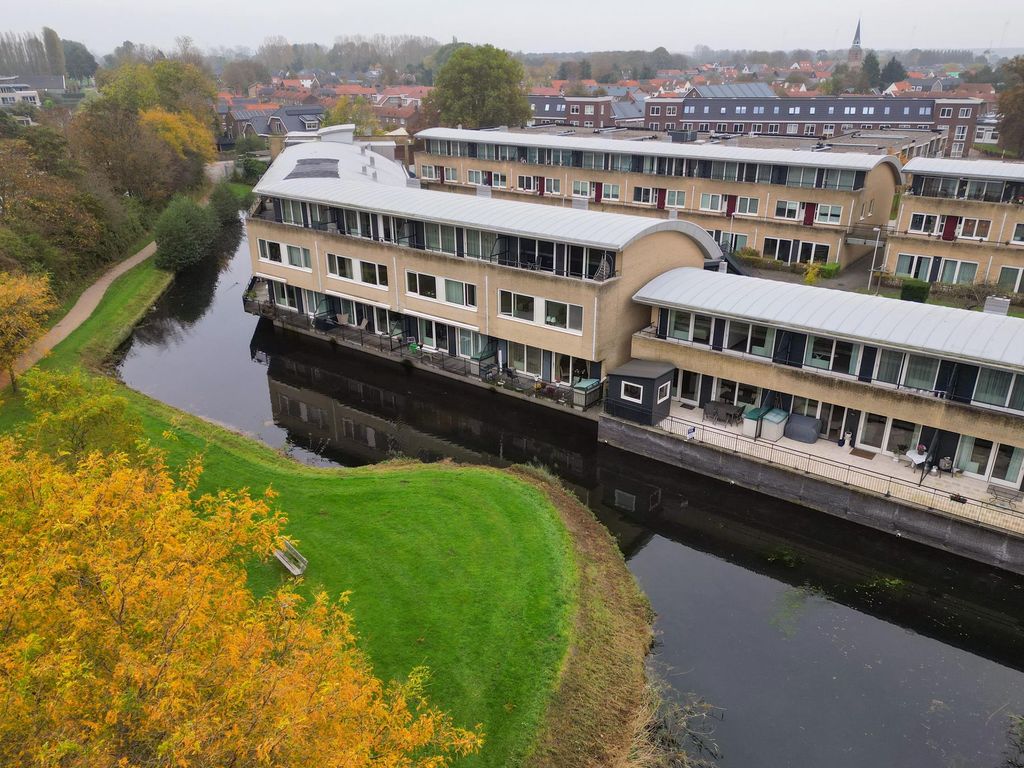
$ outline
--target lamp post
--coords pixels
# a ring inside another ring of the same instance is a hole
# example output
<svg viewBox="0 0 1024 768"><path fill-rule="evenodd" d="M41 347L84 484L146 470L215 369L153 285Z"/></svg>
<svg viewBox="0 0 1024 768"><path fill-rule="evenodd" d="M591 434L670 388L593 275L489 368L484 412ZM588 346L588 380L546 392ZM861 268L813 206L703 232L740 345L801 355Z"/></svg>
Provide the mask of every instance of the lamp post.
<svg viewBox="0 0 1024 768"><path fill-rule="evenodd" d="M874 227L873 230L877 233L872 258L871 266L869 273L867 287L868 291L870 291L872 278L876 270L876 266L877 252L880 244L881 228L879 227ZM876 286L876 295L880 287L880 279Z"/></svg>

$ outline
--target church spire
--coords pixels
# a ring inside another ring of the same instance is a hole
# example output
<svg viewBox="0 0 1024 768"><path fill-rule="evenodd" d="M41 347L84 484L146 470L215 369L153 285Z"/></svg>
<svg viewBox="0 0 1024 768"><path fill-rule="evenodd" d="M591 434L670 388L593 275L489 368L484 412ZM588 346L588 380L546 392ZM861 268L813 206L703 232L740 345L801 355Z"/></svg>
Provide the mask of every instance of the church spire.
<svg viewBox="0 0 1024 768"><path fill-rule="evenodd" d="M861 45L861 21L862 20L858 19L856 30L853 40L853 46L858 47Z"/></svg>

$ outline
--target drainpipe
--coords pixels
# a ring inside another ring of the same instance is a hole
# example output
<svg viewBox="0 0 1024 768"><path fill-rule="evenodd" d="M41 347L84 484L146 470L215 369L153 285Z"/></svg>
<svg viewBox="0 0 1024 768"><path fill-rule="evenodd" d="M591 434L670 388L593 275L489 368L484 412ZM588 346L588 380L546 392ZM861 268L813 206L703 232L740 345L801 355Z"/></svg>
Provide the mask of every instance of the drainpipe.
<svg viewBox="0 0 1024 768"><path fill-rule="evenodd" d="M598 298L595 293L594 300L594 314L593 319L592 342L592 351L591 360L596 362L596 340L598 329Z"/></svg>

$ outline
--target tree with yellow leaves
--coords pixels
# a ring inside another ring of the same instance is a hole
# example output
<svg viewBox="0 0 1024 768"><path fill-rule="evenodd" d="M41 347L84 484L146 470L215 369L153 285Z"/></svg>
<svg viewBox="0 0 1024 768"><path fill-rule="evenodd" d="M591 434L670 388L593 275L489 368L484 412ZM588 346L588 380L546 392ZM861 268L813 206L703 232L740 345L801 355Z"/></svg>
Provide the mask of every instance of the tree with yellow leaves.
<svg viewBox="0 0 1024 768"><path fill-rule="evenodd" d="M414 669L406 682L386 684L376 678L357 644L343 603L318 592L307 604L290 584L259 600L247 589L245 563L280 546L285 520L268 506L272 495L257 499L244 492L199 493L200 466L192 463L175 478L152 449L137 460L94 452L72 467L0 437L0 765L87 768L116 765L167 768L386 766L390 768L440 768L480 747L479 735L459 728L423 699L424 671Z"/></svg>
<svg viewBox="0 0 1024 768"><path fill-rule="evenodd" d="M370 136L381 132L380 124L369 102L361 97L350 99L343 97L327 111L324 117L323 125L328 126L348 124L354 124L357 136Z"/></svg>
<svg viewBox="0 0 1024 768"><path fill-rule="evenodd" d="M0 369L9 372L12 387L16 392L15 363L46 330L45 321L48 314L54 307L54 300L47 277L0 272Z"/></svg>

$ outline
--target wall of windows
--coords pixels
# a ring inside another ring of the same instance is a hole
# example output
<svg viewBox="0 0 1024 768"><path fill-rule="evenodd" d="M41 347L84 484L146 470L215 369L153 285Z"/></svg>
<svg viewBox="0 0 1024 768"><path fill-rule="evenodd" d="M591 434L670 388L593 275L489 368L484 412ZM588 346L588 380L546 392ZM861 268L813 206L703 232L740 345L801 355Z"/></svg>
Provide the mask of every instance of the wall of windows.
<svg viewBox="0 0 1024 768"><path fill-rule="evenodd" d="M539 298L506 290L498 290L499 312L503 316L532 323L542 324L547 327L581 333L583 328L583 306Z"/></svg>
<svg viewBox="0 0 1024 768"><path fill-rule="evenodd" d="M387 265L358 260L334 254L328 253L326 257L328 274L333 277L360 282L381 287L387 287L389 283Z"/></svg>
<svg viewBox="0 0 1024 768"><path fill-rule="evenodd" d="M428 299L471 309L475 309L477 305L476 288L475 284L452 279L439 277L429 274L406 271L406 289L408 294Z"/></svg>

